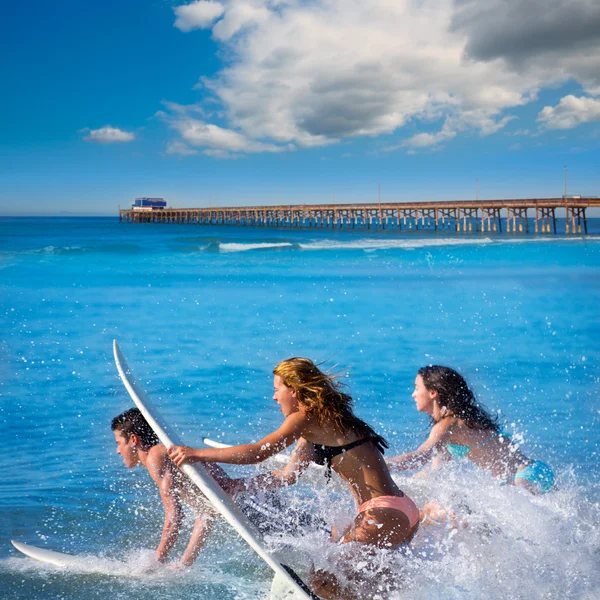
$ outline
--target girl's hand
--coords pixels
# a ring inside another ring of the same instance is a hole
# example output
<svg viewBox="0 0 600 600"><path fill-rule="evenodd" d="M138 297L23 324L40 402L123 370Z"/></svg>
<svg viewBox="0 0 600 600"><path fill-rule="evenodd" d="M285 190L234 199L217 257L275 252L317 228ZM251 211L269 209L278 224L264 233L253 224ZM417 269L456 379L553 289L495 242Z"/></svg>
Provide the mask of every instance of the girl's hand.
<svg viewBox="0 0 600 600"><path fill-rule="evenodd" d="M179 467L185 463L190 463L202 461L201 450L196 449L186 446L171 446L168 451L170 459Z"/></svg>

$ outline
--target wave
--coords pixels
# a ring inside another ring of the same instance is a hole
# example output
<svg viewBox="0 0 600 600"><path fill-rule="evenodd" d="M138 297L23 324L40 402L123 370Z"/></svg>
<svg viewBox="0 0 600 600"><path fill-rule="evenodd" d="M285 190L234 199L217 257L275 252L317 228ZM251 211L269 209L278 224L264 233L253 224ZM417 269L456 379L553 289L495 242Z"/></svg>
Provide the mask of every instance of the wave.
<svg viewBox="0 0 600 600"><path fill-rule="evenodd" d="M289 242L264 242L262 243L219 243L219 251L224 252L241 252L255 250L267 250L272 249L293 248L296 246Z"/></svg>
<svg viewBox="0 0 600 600"><path fill-rule="evenodd" d="M522 244L551 243L598 243L600 238L597 234L586 236L574 236L488 237L436 237L383 239L379 238L371 238L353 239L346 241L339 239L315 239L304 241L278 241L228 242L198 238L199 244L191 243L192 239L186 241L191 242L183 246L169 248L173 251L191 255L198 252L235 253L253 251L344 251L361 250L367 252L394 250L414 250L423 248ZM44 247L24 250L8 250L0 251L0 257L8 258L20 255L55 256L74 256L92 254L120 254L127 255L154 254L161 251L159 247L130 243L109 244L80 246L61 246L49 245Z"/></svg>
<svg viewBox="0 0 600 600"><path fill-rule="evenodd" d="M367 252L394 250L413 250L423 248L445 247L452 246L481 246L499 244L574 241L589 241L596 242L600 240L600 236L587 236L573 238L553 237L549 238L543 237L501 239L497 237L440 237L389 239L368 238L345 241L328 239L293 242L289 241L241 242L227 242L212 240L205 244L187 246L179 250L188 253L203 252L226 253L235 253L253 251L279 251L283 250L306 251L343 251L360 250Z"/></svg>
<svg viewBox="0 0 600 600"><path fill-rule="evenodd" d="M504 239L496 237L460 238L430 238L408 239L364 239L347 242L329 240L317 241L297 244L301 250L359 250L370 251L399 249L404 250L409 250L432 247L457 246L471 246L497 244L509 244L551 242L600 242L600 236L578 237L540 237Z"/></svg>
<svg viewBox="0 0 600 600"><path fill-rule="evenodd" d="M503 244L511 243L515 244L520 243L553 242L580 242L584 241L591 242L596 242L600 241L600 236L589 235L589 236L549 237L516 238L512 239L503 239L497 238L495 241L499 243L505 243Z"/></svg>
<svg viewBox="0 0 600 600"><path fill-rule="evenodd" d="M130 254L137 253L146 253L148 250L136 244L107 244L109 245L89 246L55 246L51 245L39 248L13 252L6 252L8 254L40 255L44 256L81 255L94 253L107 254L119 254L126 253Z"/></svg>
<svg viewBox="0 0 600 600"><path fill-rule="evenodd" d="M369 239L358 240L351 242L329 241L328 240L308 243L299 243L300 248L304 250L363 250L367 251L378 250L403 249L413 249L426 247L447 246L480 245L493 243L494 239L487 238L468 239L446 238L397 239L391 240Z"/></svg>

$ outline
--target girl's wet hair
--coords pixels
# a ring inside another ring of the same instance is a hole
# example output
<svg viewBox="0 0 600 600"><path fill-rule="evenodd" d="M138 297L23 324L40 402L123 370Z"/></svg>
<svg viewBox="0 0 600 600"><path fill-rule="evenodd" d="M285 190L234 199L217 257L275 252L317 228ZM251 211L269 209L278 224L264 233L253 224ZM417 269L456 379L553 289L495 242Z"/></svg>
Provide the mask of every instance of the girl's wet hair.
<svg viewBox="0 0 600 600"><path fill-rule="evenodd" d="M438 392L438 403L440 408L444 408L453 416L462 419L469 428L486 430L499 431L497 417L490 415L482 405L478 403L473 392L469 387L465 379L457 371L443 366L432 365L421 368L418 373L422 378L426 389Z"/></svg>
<svg viewBox="0 0 600 600"><path fill-rule="evenodd" d="M377 434L370 426L354 414L352 408L353 401L350 395L342 391L343 386L335 375L324 373L312 360L305 358L294 357L280 362L272 372L280 377L285 385L296 392L298 401L306 408L307 415L314 417L319 425L323 425L327 421L332 422L338 431L343 433L350 431L355 432L362 437L379 440L384 448L389 447L385 439Z"/></svg>
<svg viewBox="0 0 600 600"><path fill-rule="evenodd" d="M145 419L140 411L136 408L132 408L112 419L111 426L112 431L119 431L124 438L128 439L131 434L137 435L145 447L151 447L160 443L160 441Z"/></svg>

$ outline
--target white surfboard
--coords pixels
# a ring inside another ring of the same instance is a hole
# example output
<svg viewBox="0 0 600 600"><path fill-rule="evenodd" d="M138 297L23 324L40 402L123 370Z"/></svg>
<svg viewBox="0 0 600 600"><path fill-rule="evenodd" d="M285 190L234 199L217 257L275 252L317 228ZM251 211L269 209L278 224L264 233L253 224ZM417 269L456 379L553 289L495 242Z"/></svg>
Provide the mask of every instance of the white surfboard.
<svg viewBox="0 0 600 600"><path fill-rule="evenodd" d="M281 467L288 463L290 456L287 454L281 453L273 456L265 460L262 464L269 466L269 465ZM206 446L218 449L226 448L231 447L231 445L213 440L209 438L203 438L203 442Z"/></svg>
<svg viewBox="0 0 600 600"><path fill-rule="evenodd" d="M144 561L126 562L108 558L90 555L75 555L49 550L13 540L11 540L12 545L20 552L32 559L74 572L85 574L100 574L118 577L139 578L145 578L158 570L152 553L152 557L146 552L147 557Z"/></svg>
<svg viewBox="0 0 600 600"><path fill-rule="evenodd" d="M224 443L212 440L208 438L203 438L203 443L208 446L213 448L220 449L231 447L231 445L229 444ZM280 455L276 455L277 457Z"/></svg>
<svg viewBox="0 0 600 600"><path fill-rule="evenodd" d="M200 463L183 465L182 470L207 498L211 504L275 573L274 584L271 595L271 600L281 600L292 597L315 600L320 600L290 567L281 563L275 555L266 551L260 540L260 534L256 529L233 503L229 497ZM113 345L114 356L119 374L130 396L162 443L167 447L181 444L172 430L167 433L167 425L159 416L147 395L136 379L128 366L115 339Z"/></svg>
<svg viewBox="0 0 600 600"><path fill-rule="evenodd" d="M39 561L61 567L67 567L74 564L80 560L79 558L73 555L49 550L13 540L11 540L12 545L18 550L29 557Z"/></svg>

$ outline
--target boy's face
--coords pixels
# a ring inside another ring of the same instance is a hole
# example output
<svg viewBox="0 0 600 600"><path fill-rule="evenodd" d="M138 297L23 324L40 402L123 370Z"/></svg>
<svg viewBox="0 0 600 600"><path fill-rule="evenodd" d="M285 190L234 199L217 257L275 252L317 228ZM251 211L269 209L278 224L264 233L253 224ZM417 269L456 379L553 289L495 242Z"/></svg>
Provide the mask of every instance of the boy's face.
<svg viewBox="0 0 600 600"><path fill-rule="evenodd" d="M124 463L127 468L132 468L139 464L139 460L133 436L130 436L130 440L126 439L121 431L115 429L114 433L115 439L117 446L116 452L122 457Z"/></svg>

